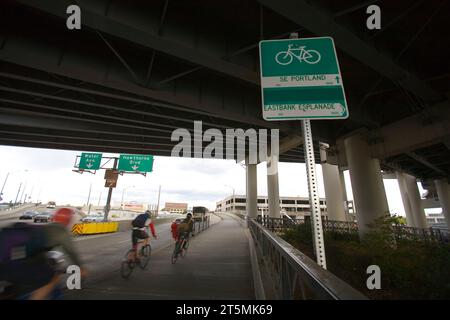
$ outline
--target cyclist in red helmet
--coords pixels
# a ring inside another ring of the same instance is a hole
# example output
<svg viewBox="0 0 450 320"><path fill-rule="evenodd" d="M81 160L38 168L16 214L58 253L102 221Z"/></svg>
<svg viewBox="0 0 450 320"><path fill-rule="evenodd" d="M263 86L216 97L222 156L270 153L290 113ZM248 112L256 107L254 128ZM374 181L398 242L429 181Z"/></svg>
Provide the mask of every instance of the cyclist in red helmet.
<svg viewBox="0 0 450 320"><path fill-rule="evenodd" d="M13 298L36 300L48 299L56 296L59 291L58 287L62 276L61 272L58 271L48 263L48 252L57 247L62 247L73 263L81 268L81 276L85 276L86 272L82 267L81 261L72 244L71 235L68 230L71 225L75 213L73 209L67 208L56 209L54 214L52 223L39 226L22 223L17 223L0 231L0 281L5 281L11 284L13 294ZM16 253L21 251L20 256Z"/></svg>

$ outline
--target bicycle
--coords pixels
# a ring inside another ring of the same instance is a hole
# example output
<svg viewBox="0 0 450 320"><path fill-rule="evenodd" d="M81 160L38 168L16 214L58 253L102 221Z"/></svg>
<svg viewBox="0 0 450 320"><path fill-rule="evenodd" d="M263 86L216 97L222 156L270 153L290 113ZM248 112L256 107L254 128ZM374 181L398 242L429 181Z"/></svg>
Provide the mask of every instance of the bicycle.
<svg viewBox="0 0 450 320"><path fill-rule="evenodd" d="M172 256L172 264L175 264L178 258L178 255L182 256L180 257L185 257L187 253L189 246L189 237L187 233L182 233L179 237L175 245L175 247Z"/></svg>
<svg viewBox="0 0 450 320"><path fill-rule="evenodd" d="M122 262L121 267L121 276L126 279L130 276L137 264L142 270L145 270L149 263L151 255L151 244L146 245L141 247L139 251L139 258L136 257L136 253L135 249L128 250ZM145 240L139 240L137 246L138 247L140 243Z"/></svg>
<svg viewBox="0 0 450 320"><path fill-rule="evenodd" d="M292 45L288 45L288 51L281 51L276 54L275 59L278 64L283 65L288 65L293 62L294 56L300 62L304 61L309 64L315 64L319 62L321 58L321 56L319 52L315 50L311 49L306 51L305 46L294 47L296 46L291 44Z"/></svg>

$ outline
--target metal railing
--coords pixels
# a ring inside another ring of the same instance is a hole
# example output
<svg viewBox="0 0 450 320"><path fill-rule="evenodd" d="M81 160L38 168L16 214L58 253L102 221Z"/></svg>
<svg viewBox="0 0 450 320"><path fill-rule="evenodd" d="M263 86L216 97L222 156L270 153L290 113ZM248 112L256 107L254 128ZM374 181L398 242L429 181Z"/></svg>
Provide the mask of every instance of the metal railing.
<svg viewBox="0 0 450 320"><path fill-rule="evenodd" d="M450 243L450 232L446 230L433 228L426 228L426 229L410 227L398 225L392 225L394 237L398 240L411 240L440 243ZM309 223L309 219L287 219L286 217L280 218L273 218L258 216L256 221L258 222L272 232L278 234L282 234L287 230L291 229L300 224ZM342 234L358 233L358 226L356 222L336 221L323 219L323 227L324 231L334 232Z"/></svg>
<svg viewBox="0 0 450 320"><path fill-rule="evenodd" d="M433 228L428 228L424 229L404 226L393 226L395 238L398 240L414 240L430 242L446 243L450 243L450 233L446 230L437 229Z"/></svg>
<svg viewBox="0 0 450 320"><path fill-rule="evenodd" d="M279 218L273 218L266 216L257 216L257 217L256 221L265 227L272 232L279 234L283 233L288 229L290 229L301 223L303 223L303 220L297 219L291 219L293 218L288 219L287 217Z"/></svg>
<svg viewBox="0 0 450 320"><path fill-rule="evenodd" d="M193 231L195 233L201 232L210 227L210 216L205 216L200 220L194 220Z"/></svg>
<svg viewBox="0 0 450 320"><path fill-rule="evenodd" d="M290 299L310 299L355 300L364 300L368 298L331 273L321 267L315 262L282 239L262 226L260 223L253 219L248 219L248 226L250 230L256 246L258 255L263 261L268 274L271 276L274 291L277 299L289 300Z"/></svg>

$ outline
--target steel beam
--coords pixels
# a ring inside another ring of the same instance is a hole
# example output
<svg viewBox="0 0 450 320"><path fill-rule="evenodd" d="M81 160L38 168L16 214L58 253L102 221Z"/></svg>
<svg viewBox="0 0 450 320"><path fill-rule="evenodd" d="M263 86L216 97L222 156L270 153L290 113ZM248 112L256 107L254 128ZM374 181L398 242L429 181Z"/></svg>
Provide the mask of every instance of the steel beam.
<svg viewBox="0 0 450 320"><path fill-rule="evenodd" d="M370 141L371 156L380 160L405 153L414 151L414 150L442 142L446 141L450 135L450 103L446 102L442 102L428 108L422 112L390 124L375 130L364 132L366 139ZM347 167L347 160L345 156L345 149L343 141L346 137L359 133L360 129L337 140L337 157L339 166L343 167Z"/></svg>
<svg viewBox="0 0 450 320"><path fill-rule="evenodd" d="M71 78L136 95L150 99L145 101L148 104L161 104L165 107L170 109L172 105L176 109L182 109L191 113L209 114L211 116L219 117L223 120L229 120L263 127L278 128L282 131L287 132L293 131L289 124L276 122L269 122L265 121L260 117L261 109L255 105L260 101L255 101L254 112L248 113L243 111L243 105L229 105L225 108L220 104L207 101L205 102L200 100L197 93L191 95L183 94L176 95L169 92L149 89L135 84L126 79L120 74L109 70L109 76L105 77L107 70L106 65L100 65L102 63L86 56L83 57L79 56L76 61L73 57L65 56L59 66L56 62L56 58L59 54L59 49L52 47L45 47L44 43L38 44L38 39L27 39L24 43L24 39L17 39L9 36L7 48L0 50L0 59L12 63L21 65L29 68L36 69ZM30 59L28 53L33 50L33 59Z"/></svg>
<svg viewBox="0 0 450 320"><path fill-rule="evenodd" d="M88 27L138 44L198 65L204 66L210 69L255 85L259 85L259 77L257 73L253 71L198 50L192 48L158 35L147 30L145 31L138 27L131 17L126 23L114 21L111 16L107 17L93 12L82 6L83 20L83 25ZM38 0L18 0L20 3L63 19L67 19L66 10L67 4L63 2L49 2Z"/></svg>
<svg viewBox="0 0 450 320"><path fill-rule="evenodd" d="M436 166L431 163L424 157L419 155L414 152L407 152L406 155L407 155L416 161L424 165L444 177L450 178L450 176L445 172Z"/></svg>
<svg viewBox="0 0 450 320"><path fill-rule="evenodd" d="M0 91L6 91L39 97L42 98L66 102L95 107L118 111L125 112L131 115L135 115L140 117L145 116L150 116L162 119L154 122L144 121L139 121L139 122L148 126L152 125L174 129L179 128L176 126L162 124L163 119L169 119L192 124L193 120L187 119L185 117L173 116L160 113L139 110L129 107L121 107L110 104L106 105L106 104L92 102L79 99L75 99L40 93L28 90L24 90L1 86L0 87ZM213 123L206 121L202 121L204 125L212 126L212 127L225 129L230 127L229 126ZM107 117L105 113L96 113L90 112L85 114L103 117ZM27 104L27 101L5 101L1 98L0 101L17 103L20 104ZM137 118L126 119L128 118L115 117L118 119L133 121ZM66 108L58 108L62 111L71 111ZM77 113L84 114L80 111L73 111ZM47 106L49 108L53 108L55 107Z"/></svg>
<svg viewBox="0 0 450 320"><path fill-rule="evenodd" d="M362 40L349 30L334 21L333 16L314 6L309 1L303 0L280 0L276 1L268 0L257 0L267 7L292 21L308 29L318 35L325 35L333 37L337 47L385 77L401 84L402 86L428 102L436 102L443 99L442 95L423 82L406 70L402 68L390 58L379 52L372 46Z"/></svg>

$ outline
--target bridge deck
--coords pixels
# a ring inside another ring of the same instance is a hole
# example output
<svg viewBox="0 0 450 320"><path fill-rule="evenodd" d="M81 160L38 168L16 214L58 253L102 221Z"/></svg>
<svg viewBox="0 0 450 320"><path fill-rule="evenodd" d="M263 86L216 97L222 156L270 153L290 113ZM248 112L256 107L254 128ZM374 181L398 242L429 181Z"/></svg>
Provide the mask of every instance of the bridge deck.
<svg viewBox="0 0 450 320"><path fill-rule="evenodd" d="M180 258L174 266L171 262L171 255L174 247L168 242L162 247L157 248L157 244L160 240L154 241L154 250L148 270L135 269L129 279L125 280L121 278L118 268L119 259L124 253L124 249L110 250L107 257L101 250L95 260L105 259L111 262L97 268L93 273L103 273L108 264L114 269L94 280L87 280L82 289L67 292L66 299L207 299L254 299L254 293L249 252L248 241L240 224L235 220L224 215L222 220L217 222L204 232L200 233L191 240L189 251L185 258ZM157 226L157 232L162 233L167 237L168 224ZM87 257L87 252L82 252L82 256Z"/></svg>

